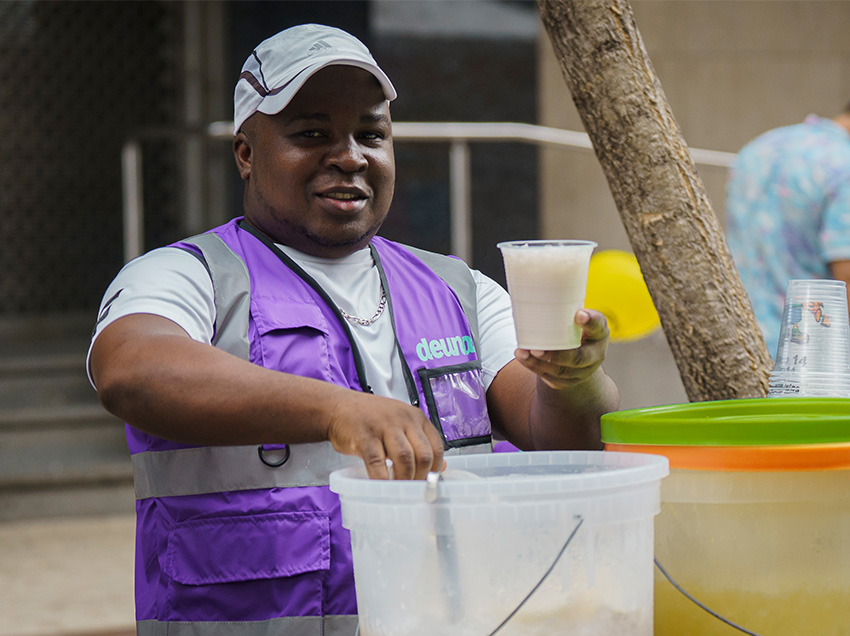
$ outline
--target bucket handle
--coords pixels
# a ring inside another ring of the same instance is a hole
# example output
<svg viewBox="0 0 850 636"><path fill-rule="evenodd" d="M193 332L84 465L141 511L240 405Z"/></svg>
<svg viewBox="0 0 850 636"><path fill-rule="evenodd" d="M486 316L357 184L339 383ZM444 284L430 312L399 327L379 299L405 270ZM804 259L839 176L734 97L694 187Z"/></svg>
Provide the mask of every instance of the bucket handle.
<svg viewBox="0 0 850 636"><path fill-rule="evenodd" d="M696 599L681 587L660 564L656 557L654 560L655 565L666 579L673 585L673 587L689 600L708 613L722 622L743 633L752 636L761 636L757 633L746 629L725 618Z"/></svg>
<svg viewBox="0 0 850 636"><path fill-rule="evenodd" d="M574 515L577 522L575 526L569 535L550 566L531 590L516 607L488 636L495 636L519 611L540 587L555 568L566 550L576 535L584 520L581 515ZM426 479L426 485L425 498L428 503L435 503L437 500L437 490L441 477L439 473L429 473ZM359 636L360 632L359 621L354 636Z"/></svg>
<svg viewBox="0 0 850 636"><path fill-rule="evenodd" d="M539 581L519 604L493 631L488 634L488 636L493 636L499 632L517 613L540 587L554 569L581 526L584 518L580 515L576 515L577 523L563 545L552 563Z"/></svg>

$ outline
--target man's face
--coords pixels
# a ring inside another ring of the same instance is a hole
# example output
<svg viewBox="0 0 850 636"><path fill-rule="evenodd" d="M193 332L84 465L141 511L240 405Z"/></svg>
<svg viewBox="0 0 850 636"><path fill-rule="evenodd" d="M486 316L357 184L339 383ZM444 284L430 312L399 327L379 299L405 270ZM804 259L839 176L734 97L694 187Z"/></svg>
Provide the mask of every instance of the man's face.
<svg viewBox="0 0 850 636"><path fill-rule="evenodd" d="M378 81L368 71L350 66L330 66L314 74L280 113L270 116L258 112L248 119L234 140L234 152L240 173L245 183L244 208L246 220L276 241L308 254L336 259L364 247L380 228L387 214L393 196L395 171L389 108Z"/></svg>

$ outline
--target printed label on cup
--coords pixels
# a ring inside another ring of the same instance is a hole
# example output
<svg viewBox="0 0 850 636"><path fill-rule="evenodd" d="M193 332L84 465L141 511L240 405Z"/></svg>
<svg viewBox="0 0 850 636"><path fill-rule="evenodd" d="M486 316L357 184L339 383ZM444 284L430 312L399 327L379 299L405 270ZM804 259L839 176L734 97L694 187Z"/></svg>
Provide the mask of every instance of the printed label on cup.
<svg viewBox="0 0 850 636"><path fill-rule="evenodd" d="M775 365L770 378L769 397L792 396L809 397L850 396L850 327L845 283L841 281L819 280L792 280L788 282L784 309Z"/></svg>
<svg viewBox="0 0 850 636"><path fill-rule="evenodd" d="M828 369L837 364L841 367L847 367L847 329L843 323L846 319L846 311L838 311L827 302L820 300L807 300L803 302L794 302L790 299L786 304L775 370L782 371L794 371L807 368Z"/></svg>

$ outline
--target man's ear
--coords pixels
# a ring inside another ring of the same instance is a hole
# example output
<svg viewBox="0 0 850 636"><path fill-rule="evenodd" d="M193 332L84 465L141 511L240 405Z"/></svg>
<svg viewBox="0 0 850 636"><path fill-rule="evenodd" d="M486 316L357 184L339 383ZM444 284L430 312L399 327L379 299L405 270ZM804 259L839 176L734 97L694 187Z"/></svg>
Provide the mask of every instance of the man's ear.
<svg viewBox="0 0 850 636"><path fill-rule="evenodd" d="M250 141L244 131L240 130L234 138L233 145L233 152L238 171L242 180L247 180L250 176L252 157L252 150Z"/></svg>

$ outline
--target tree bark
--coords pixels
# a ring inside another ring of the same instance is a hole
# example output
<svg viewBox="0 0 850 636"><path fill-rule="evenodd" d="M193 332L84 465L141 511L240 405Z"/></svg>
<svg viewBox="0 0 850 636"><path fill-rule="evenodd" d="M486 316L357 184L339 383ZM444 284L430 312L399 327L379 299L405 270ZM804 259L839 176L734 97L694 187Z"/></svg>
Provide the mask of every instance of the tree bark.
<svg viewBox="0 0 850 636"><path fill-rule="evenodd" d="M628 0L537 0L539 10L573 99L606 176L616 204L655 305L690 402L766 396L772 361L720 226L645 49Z"/></svg>

